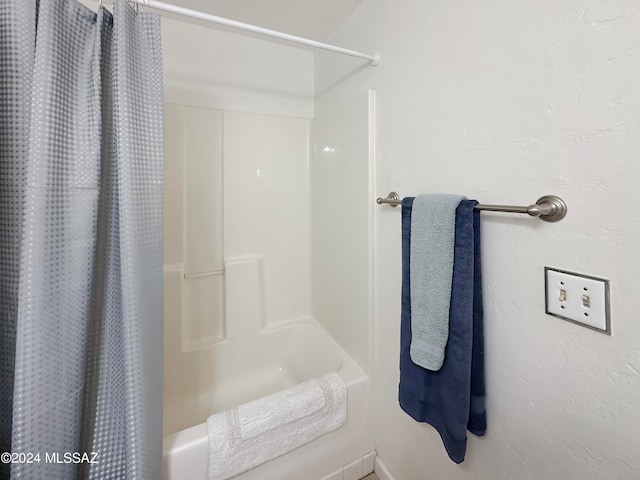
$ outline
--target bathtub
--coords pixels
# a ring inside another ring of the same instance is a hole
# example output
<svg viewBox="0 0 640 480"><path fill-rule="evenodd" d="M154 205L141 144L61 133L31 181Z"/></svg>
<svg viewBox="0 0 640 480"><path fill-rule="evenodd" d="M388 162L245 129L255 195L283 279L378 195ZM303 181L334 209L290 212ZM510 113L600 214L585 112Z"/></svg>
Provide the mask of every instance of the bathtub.
<svg viewBox="0 0 640 480"><path fill-rule="evenodd" d="M181 366L186 383L165 393L165 430L163 460L163 479L168 480L207 480L208 457L206 420L208 416L319 376L329 371L337 371L346 382L348 389L348 421L345 426L291 452L238 476L237 480L317 480L339 469L373 450L368 414L368 399L369 379L365 373L317 322L309 318L282 326L269 328L254 335L246 335L234 341L225 341L203 352L195 352L193 365L200 365L184 376L186 365ZM202 385L202 381L211 382L210 388L194 390L187 381Z"/></svg>

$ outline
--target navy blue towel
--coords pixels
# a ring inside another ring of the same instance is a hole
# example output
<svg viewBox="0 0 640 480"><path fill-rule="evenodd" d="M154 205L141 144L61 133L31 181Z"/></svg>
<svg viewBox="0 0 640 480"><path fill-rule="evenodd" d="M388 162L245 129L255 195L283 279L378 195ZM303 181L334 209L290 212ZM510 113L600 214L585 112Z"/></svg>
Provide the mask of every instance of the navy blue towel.
<svg viewBox="0 0 640 480"><path fill-rule="evenodd" d="M410 356L411 334L410 246L411 238L411 213L413 198L405 197L402 203L402 303L399 402L402 409L417 421L430 423L439 433L449 457L458 464L464 460L466 449L466 429L481 437L486 431L484 364L484 346L481 266L480 253L480 213L473 207L478 203L473 200L462 200L456 211L454 262L450 311L449 337L445 352L444 364L439 371L427 370L413 363Z"/></svg>

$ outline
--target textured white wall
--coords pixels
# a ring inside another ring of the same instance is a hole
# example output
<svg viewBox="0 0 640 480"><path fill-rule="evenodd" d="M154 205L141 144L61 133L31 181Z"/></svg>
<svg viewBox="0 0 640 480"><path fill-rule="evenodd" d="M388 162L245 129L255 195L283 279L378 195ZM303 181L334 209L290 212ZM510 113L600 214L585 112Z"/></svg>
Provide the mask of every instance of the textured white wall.
<svg viewBox="0 0 640 480"><path fill-rule="evenodd" d="M316 82L319 102L376 88L378 118L377 195L396 189L403 196L427 192L460 192L486 203L526 204L547 193L559 194L568 202L569 214L561 223L551 224L512 215L483 213L483 248L489 432L484 439L470 437L466 461L459 467L449 461L433 428L412 421L397 405L400 296L400 212L383 206L377 209L376 245L375 396L377 408L376 441L379 454L397 480L640 479L640 329L638 325L639 253L636 240L640 234L638 179L640 175L640 11L635 1L607 0L440 2L417 0L366 0L328 39L364 51L380 51L383 59L378 67L357 70L357 61L324 54L316 55ZM608 277L612 288L612 337L608 337L544 314L543 267L547 265Z"/></svg>

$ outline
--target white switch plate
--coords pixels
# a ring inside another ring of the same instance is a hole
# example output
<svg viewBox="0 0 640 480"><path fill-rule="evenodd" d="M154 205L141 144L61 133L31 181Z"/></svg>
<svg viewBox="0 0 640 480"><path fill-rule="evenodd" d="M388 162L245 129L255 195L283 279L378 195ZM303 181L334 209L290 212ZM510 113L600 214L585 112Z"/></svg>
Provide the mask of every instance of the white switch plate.
<svg viewBox="0 0 640 480"><path fill-rule="evenodd" d="M546 313L601 332L610 335L609 280L561 270L545 266L545 301Z"/></svg>

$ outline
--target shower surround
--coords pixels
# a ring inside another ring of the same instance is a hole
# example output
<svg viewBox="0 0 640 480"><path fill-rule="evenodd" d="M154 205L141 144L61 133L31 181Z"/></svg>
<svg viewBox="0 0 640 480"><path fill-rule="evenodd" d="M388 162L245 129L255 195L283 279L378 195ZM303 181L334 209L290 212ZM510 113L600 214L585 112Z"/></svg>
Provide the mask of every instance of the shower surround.
<svg viewBox="0 0 640 480"><path fill-rule="evenodd" d="M323 476L373 450L366 421L369 380L365 370L334 340L314 317L312 306L312 247L311 230L311 169L309 155L310 120L261 114L233 112L168 104L165 110L165 417L164 478L206 478L208 459L206 418L211 415L336 370L348 385L348 424L278 459L239 476L243 479L295 480L307 475Z"/></svg>

